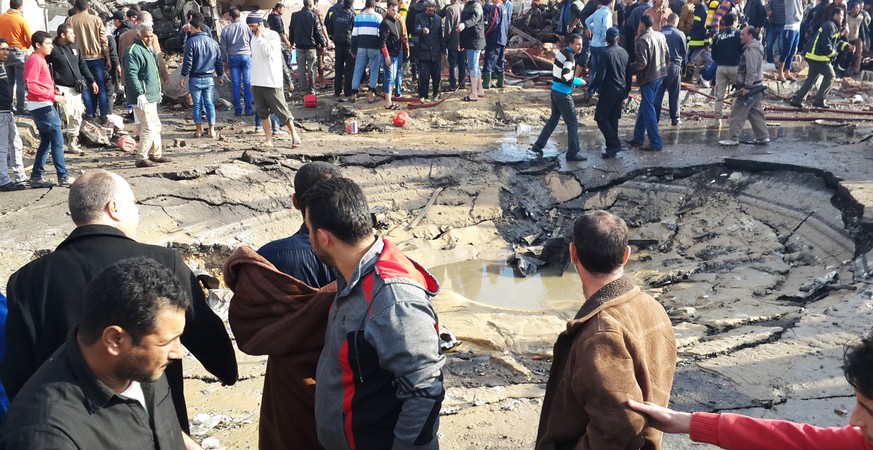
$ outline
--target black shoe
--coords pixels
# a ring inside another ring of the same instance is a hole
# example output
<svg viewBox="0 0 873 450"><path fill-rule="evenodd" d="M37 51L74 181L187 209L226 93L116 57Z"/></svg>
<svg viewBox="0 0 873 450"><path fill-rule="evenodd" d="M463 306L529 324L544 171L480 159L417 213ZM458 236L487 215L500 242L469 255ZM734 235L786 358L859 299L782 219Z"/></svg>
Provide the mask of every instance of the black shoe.
<svg viewBox="0 0 873 450"><path fill-rule="evenodd" d="M153 167L157 165L158 164L147 159L142 159L144 160L137 161L134 165L138 168L144 168Z"/></svg>
<svg viewBox="0 0 873 450"><path fill-rule="evenodd" d="M616 157L618 152L622 150L621 148L616 148L618 149L605 149L605 150L601 152L601 157L604 159L608 159Z"/></svg>
<svg viewBox="0 0 873 450"><path fill-rule="evenodd" d="M433 94L432 99L434 101L438 101L442 98L441 93L438 92Z"/></svg>
<svg viewBox="0 0 873 450"><path fill-rule="evenodd" d="M588 158L577 153L575 154L567 154L566 159L568 161L587 161Z"/></svg>
<svg viewBox="0 0 873 450"><path fill-rule="evenodd" d="M643 143L638 142L631 139L628 139L624 141L630 146L633 147L639 147L643 146Z"/></svg>
<svg viewBox="0 0 873 450"><path fill-rule="evenodd" d="M830 108L829 104L827 102L823 102L821 103L813 103L813 105L812 106L816 108L826 109Z"/></svg>
<svg viewBox="0 0 873 450"><path fill-rule="evenodd" d="M30 183L30 187L34 189L46 188L50 188L54 186L54 183L41 178L39 179L31 179Z"/></svg>
<svg viewBox="0 0 873 450"><path fill-rule="evenodd" d="M677 119L679 118L675 119L672 119L671 121L671 125L673 126L677 126L682 123L681 119Z"/></svg>
<svg viewBox="0 0 873 450"><path fill-rule="evenodd" d="M790 106L797 108L803 108L803 106L802 102L792 98L792 99L788 102Z"/></svg>
<svg viewBox="0 0 873 450"><path fill-rule="evenodd" d="M56 184L60 187L63 187L70 188L74 181L75 183L75 178L69 177L65 177L63 178L59 178L58 180L58 184Z"/></svg>
<svg viewBox="0 0 873 450"><path fill-rule="evenodd" d="M533 152L541 156L542 154L543 156L543 149L538 147L535 145L534 145L529 149Z"/></svg>
<svg viewBox="0 0 873 450"><path fill-rule="evenodd" d="M663 147L657 147L649 145L650 146L645 146L640 148L640 150L645 151L655 152L662 151L663 149Z"/></svg>
<svg viewBox="0 0 873 450"><path fill-rule="evenodd" d="M9 182L0 186L0 192L5 192L16 191L26 189L26 184L22 183Z"/></svg>

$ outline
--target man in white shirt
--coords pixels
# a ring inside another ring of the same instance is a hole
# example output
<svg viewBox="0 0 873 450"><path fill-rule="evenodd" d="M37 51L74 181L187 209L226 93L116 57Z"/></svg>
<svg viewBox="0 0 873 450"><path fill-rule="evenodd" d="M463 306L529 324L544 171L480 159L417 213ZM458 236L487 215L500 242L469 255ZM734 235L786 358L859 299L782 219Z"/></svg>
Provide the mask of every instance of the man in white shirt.
<svg viewBox="0 0 873 450"><path fill-rule="evenodd" d="M258 115L264 119L275 113L281 123L288 127L293 139L292 149L301 145L301 139L293 124L293 117L287 105L284 97L281 49L281 38L277 33L264 27L262 16L251 14L247 17L246 22L253 35L251 40L252 60L252 67L251 82L254 106ZM263 127L265 135L265 146L272 147L272 127Z"/></svg>

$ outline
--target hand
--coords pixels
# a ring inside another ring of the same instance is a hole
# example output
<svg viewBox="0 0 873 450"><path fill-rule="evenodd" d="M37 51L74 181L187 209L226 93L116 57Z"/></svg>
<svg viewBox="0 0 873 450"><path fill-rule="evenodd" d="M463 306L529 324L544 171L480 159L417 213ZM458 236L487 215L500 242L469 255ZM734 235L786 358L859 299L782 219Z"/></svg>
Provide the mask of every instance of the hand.
<svg viewBox="0 0 873 450"><path fill-rule="evenodd" d="M194 441L193 439L183 432L182 434L183 438L183 441L185 445L185 450L203 450L201 446Z"/></svg>
<svg viewBox="0 0 873 450"><path fill-rule="evenodd" d="M356 54L355 53L351 53L352 59L355 59L356 58Z"/></svg>
<svg viewBox="0 0 873 450"><path fill-rule="evenodd" d="M385 56L385 64L387 67L391 67L392 65L392 64L390 56Z"/></svg>
<svg viewBox="0 0 873 450"><path fill-rule="evenodd" d="M682 433L686 434L690 432L691 414L678 412L673 410L656 405L650 402L640 403L632 400L628 400L628 406L633 410L645 415L648 419L648 425L665 432L670 433Z"/></svg>
<svg viewBox="0 0 873 450"><path fill-rule="evenodd" d="M225 73L229 73L229 67L228 63L224 63L223 68L223 69Z"/></svg>
<svg viewBox="0 0 873 450"><path fill-rule="evenodd" d="M112 64L111 66L111 61L108 57L105 61L105 71L109 72L110 71L111 71Z"/></svg>
<svg viewBox="0 0 873 450"><path fill-rule="evenodd" d="M93 94L98 94L99 90L99 86L95 83L97 82L92 82L91 89Z"/></svg>
<svg viewBox="0 0 873 450"><path fill-rule="evenodd" d="M219 77L217 82L218 86L223 86L224 82L224 81L223 77Z"/></svg>
<svg viewBox="0 0 873 450"><path fill-rule="evenodd" d="M137 96L137 107L140 109L144 109L149 102L147 98L144 94Z"/></svg>
<svg viewBox="0 0 873 450"><path fill-rule="evenodd" d="M424 35L428 35L429 33L429 28L423 28L422 30L422 34Z"/></svg>
<svg viewBox="0 0 873 450"><path fill-rule="evenodd" d="M67 101L66 96L65 98L62 94L60 95L56 95L55 98L55 102L59 104L60 105L66 105Z"/></svg>
<svg viewBox="0 0 873 450"><path fill-rule="evenodd" d="M179 83L180 88L184 88L185 87L184 78L180 78Z"/></svg>
<svg viewBox="0 0 873 450"><path fill-rule="evenodd" d="M750 89L743 87L740 92L740 93L742 96L747 97L750 93Z"/></svg>
<svg viewBox="0 0 873 450"><path fill-rule="evenodd" d="M593 37L593 33L590 29L586 29L584 32L586 36L587 39L591 39Z"/></svg>
<svg viewBox="0 0 873 450"><path fill-rule="evenodd" d="M188 25L187 22L182 28L181 30L186 33L189 32L191 27L189 23Z"/></svg>
<svg viewBox="0 0 873 450"><path fill-rule="evenodd" d="M465 25L462 23L461 23L456 27L456 31L459 32L463 31L465 29Z"/></svg>
<svg viewBox="0 0 873 450"><path fill-rule="evenodd" d="M849 51L851 52L855 52L856 48L856 46L851 44L849 46Z"/></svg>
<svg viewBox="0 0 873 450"><path fill-rule="evenodd" d="M119 79L120 81L122 78L122 71L121 66L120 66L116 68L116 72Z"/></svg>

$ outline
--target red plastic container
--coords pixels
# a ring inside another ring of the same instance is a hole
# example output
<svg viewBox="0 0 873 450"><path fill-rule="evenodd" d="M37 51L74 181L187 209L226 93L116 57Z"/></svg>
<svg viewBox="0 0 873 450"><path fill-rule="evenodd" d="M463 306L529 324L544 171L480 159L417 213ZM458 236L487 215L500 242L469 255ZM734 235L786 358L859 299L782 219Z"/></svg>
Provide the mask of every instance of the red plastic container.
<svg viewBox="0 0 873 450"><path fill-rule="evenodd" d="M308 95L304 95L304 106L307 108L313 108L317 107L317 99L316 95L312 94Z"/></svg>

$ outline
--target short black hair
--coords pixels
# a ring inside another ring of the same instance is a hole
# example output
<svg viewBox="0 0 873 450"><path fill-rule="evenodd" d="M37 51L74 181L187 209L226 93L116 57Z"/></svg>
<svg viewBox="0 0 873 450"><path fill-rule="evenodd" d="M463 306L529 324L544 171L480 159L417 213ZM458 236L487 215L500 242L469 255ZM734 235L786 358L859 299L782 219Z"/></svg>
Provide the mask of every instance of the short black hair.
<svg viewBox="0 0 873 450"><path fill-rule="evenodd" d="M600 4L604 6L613 3L614 0L600 0Z"/></svg>
<svg viewBox="0 0 873 450"><path fill-rule="evenodd" d="M757 40L759 37L759 33L757 29L755 27L751 26L747 26L745 29L746 33L749 34L752 39Z"/></svg>
<svg viewBox="0 0 873 450"><path fill-rule="evenodd" d="M284 8L285 6L284 4L280 2L281 3L276 3L273 9L273 10L277 10L281 8Z"/></svg>
<svg viewBox="0 0 873 450"><path fill-rule="evenodd" d="M845 10L844 8L840 6L837 6L833 8L833 10L831 16L832 17L838 13L840 13L845 14Z"/></svg>
<svg viewBox="0 0 873 450"><path fill-rule="evenodd" d="M88 9L90 5L90 0L75 0L74 4L74 8L78 11L84 11Z"/></svg>
<svg viewBox="0 0 873 450"><path fill-rule="evenodd" d="M193 18L189 23L191 26L202 31L206 28L206 24L202 18Z"/></svg>
<svg viewBox="0 0 873 450"><path fill-rule="evenodd" d="M190 296L184 289L173 273L165 266L152 259L141 256L122 260L102 270L88 285L85 292L83 306L79 324L78 334L83 343L89 347L99 340L106 328L110 326L119 326L131 335L134 345L139 345L143 337L156 330L156 319L160 309L169 307L186 310L191 306Z"/></svg>
<svg viewBox="0 0 873 450"><path fill-rule="evenodd" d="M231 8L228 12L229 16L233 19L236 19L240 17L241 15L239 9L235 8Z"/></svg>
<svg viewBox="0 0 873 450"><path fill-rule="evenodd" d="M844 363L842 368L847 381L851 386L863 394L867 398L873 399L873 333L868 333L857 344L847 347L844 353Z"/></svg>
<svg viewBox="0 0 873 450"><path fill-rule="evenodd" d="M737 18L736 14L732 13L730 13L725 16L724 17L724 23L726 27L728 27L733 26L736 22Z"/></svg>
<svg viewBox="0 0 873 450"><path fill-rule="evenodd" d="M68 25L66 24L62 24L58 26L57 31L57 32L58 37L59 35L68 33L71 29L72 28Z"/></svg>
<svg viewBox="0 0 873 450"><path fill-rule="evenodd" d="M577 40L583 39L581 35L577 33L570 33L566 38L566 44L568 45L576 41Z"/></svg>
<svg viewBox="0 0 873 450"><path fill-rule="evenodd" d="M0 37L0 44L8 44L8 42L6 38L4 38Z"/></svg>
<svg viewBox="0 0 873 450"><path fill-rule="evenodd" d="M652 27L654 23L653 18L652 16L648 14L644 14L641 18L641 22L646 28L650 28Z"/></svg>
<svg viewBox="0 0 873 450"><path fill-rule="evenodd" d="M23 5L23 0L10 0L10 9L16 10L22 7Z"/></svg>
<svg viewBox="0 0 873 450"><path fill-rule="evenodd" d="M125 14L127 18L134 17L138 19L141 11L132 7L131 7Z"/></svg>
<svg viewBox="0 0 873 450"><path fill-rule="evenodd" d="M397 0L388 0L386 4L386 8L389 8L393 6L397 7L398 5L398 4Z"/></svg>
<svg viewBox="0 0 873 450"><path fill-rule="evenodd" d="M36 31L31 38L32 46L34 50L39 46L42 46L44 41L47 39L50 39L50 35L44 31Z"/></svg>
<svg viewBox="0 0 873 450"><path fill-rule="evenodd" d="M601 210L594 210L585 213L576 219L573 230L573 240L576 250L576 255L582 266L589 272L599 274L608 274L613 272L621 266L623 262L628 240L628 228L624 220L614 214Z"/></svg>
<svg viewBox="0 0 873 450"><path fill-rule="evenodd" d="M343 7L346 9L352 9L354 5L354 0L342 0Z"/></svg>
<svg viewBox="0 0 873 450"><path fill-rule="evenodd" d="M325 162L312 162L304 165L297 170L294 179L294 185L295 193L299 199L309 191L314 186L329 179L343 177L340 171L335 165Z"/></svg>
<svg viewBox="0 0 873 450"><path fill-rule="evenodd" d="M310 233L324 228L346 244L353 245L372 235L372 223L367 200L362 190L354 181L341 177L326 180L313 186L301 199L301 205L312 228Z"/></svg>
<svg viewBox="0 0 873 450"><path fill-rule="evenodd" d="M368 8L372 8L376 6L376 1L374 0L365 0L365 9Z"/></svg>

